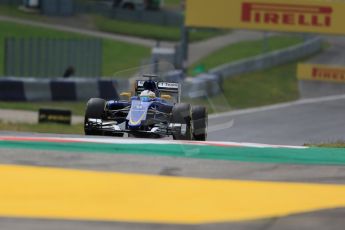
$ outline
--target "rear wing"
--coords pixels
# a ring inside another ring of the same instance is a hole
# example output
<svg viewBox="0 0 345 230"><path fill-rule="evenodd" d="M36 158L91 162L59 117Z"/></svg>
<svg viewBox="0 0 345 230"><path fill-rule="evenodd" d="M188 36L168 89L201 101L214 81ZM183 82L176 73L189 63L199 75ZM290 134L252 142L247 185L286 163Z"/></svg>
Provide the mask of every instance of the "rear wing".
<svg viewBox="0 0 345 230"><path fill-rule="evenodd" d="M161 82L155 81L156 84L159 92L159 96L163 94L167 94L173 97L175 102L179 103L180 102L181 94L181 86L179 83L167 82ZM145 80L137 80L136 83L135 89L135 93L138 97L143 90L144 92L144 86Z"/></svg>

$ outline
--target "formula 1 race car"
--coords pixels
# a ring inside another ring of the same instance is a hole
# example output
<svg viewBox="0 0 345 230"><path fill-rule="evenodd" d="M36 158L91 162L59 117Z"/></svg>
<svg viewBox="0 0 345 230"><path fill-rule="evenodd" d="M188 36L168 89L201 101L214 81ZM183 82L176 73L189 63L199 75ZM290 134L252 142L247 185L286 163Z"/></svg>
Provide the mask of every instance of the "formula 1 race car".
<svg viewBox="0 0 345 230"><path fill-rule="evenodd" d="M84 130L86 135L99 135L123 137L126 132L130 137L149 138L160 138L170 136L175 140L190 140L205 141L207 137L207 128L208 118L206 108L202 106L192 106L186 103L180 103L181 88L179 83L154 81L157 76L151 75L143 75L149 79L136 81L135 90L135 95L133 96L128 92L122 93L121 96L130 98L127 100L106 101L98 98L93 98L88 101L85 116Z"/></svg>

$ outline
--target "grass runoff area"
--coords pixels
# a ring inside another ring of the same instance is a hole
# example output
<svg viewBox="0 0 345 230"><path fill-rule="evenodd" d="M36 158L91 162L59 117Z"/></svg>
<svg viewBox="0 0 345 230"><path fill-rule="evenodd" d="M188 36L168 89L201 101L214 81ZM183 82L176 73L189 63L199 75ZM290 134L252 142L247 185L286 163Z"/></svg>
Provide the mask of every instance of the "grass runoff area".
<svg viewBox="0 0 345 230"><path fill-rule="evenodd" d="M230 79L224 81L223 88L224 94L231 107L236 109L254 107L290 101L297 100L299 96L297 79L296 74L297 66L298 62L293 62L287 64L256 72L244 74L240 76Z"/></svg>
<svg viewBox="0 0 345 230"><path fill-rule="evenodd" d="M343 140L339 140L337 141L332 142L332 141L322 143L314 144L305 144L305 146L315 147L332 148L345 148L345 140L341 141Z"/></svg>
<svg viewBox="0 0 345 230"><path fill-rule="evenodd" d="M217 113L237 109L242 109L274 104L296 100L299 98L298 83L296 75L297 65L300 61L293 62L267 69L250 73L244 74L228 79L224 80L222 84L223 94L205 99L189 100L190 103L195 104L201 104L207 106L210 113Z"/></svg>
<svg viewBox="0 0 345 230"><path fill-rule="evenodd" d="M83 125L81 124L74 124L70 125L50 123L33 124L19 123L5 122L0 120L0 130L26 132L48 133L71 134L84 134ZM4 109L23 110L33 111L37 111L41 108L59 109L66 110L70 110L72 113L72 115L84 116L85 111L86 107L86 101L82 102L6 102L0 101L0 108Z"/></svg>
<svg viewBox="0 0 345 230"><path fill-rule="evenodd" d="M299 36L293 36L281 35L267 38L266 42L262 39L254 41L246 41L233 44L227 46L219 50L212 53L206 57L200 60L189 68L189 75L195 75L199 73L195 71L198 67L205 71L216 67L224 64L259 55L277 50L286 48L303 42L305 40Z"/></svg>
<svg viewBox="0 0 345 230"><path fill-rule="evenodd" d="M111 40L103 39L103 63L102 70L103 76L112 76L116 72L129 68L140 65L141 61L145 58L149 57L150 53L150 49L142 46L125 43ZM71 33L63 32L58 31L50 29L46 29L13 23L5 22L0 22L0 46L4 48L4 42L6 37L21 38L33 38L37 37L44 38L59 38L64 39L79 38L91 38L89 37ZM4 49L0 49L0 75L4 75Z"/></svg>
<svg viewBox="0 0 345 230"><path fill-rule="evenodd" d="M164 6L170 7L173 6L171 7L176 7L180 6L181 2L181 0L164 0Z"/></svg>
<svg viewBox="0 0 345 230"><path fill-rule="evenodd" d="M180 28L175 26L163 26L144 23L125 21L116 20L96 15L98 16L94 16L94 22L97 28L102 31L113 33L122 34L139 37L158 40L167 41L180 41ZM195 29L190 31L190 41L198 41L207 39L215 36L224 34L226 32L224 31L208 29Z"/></svg>
<svg viewBox="0 0 345 230"><path fill-rule="evenodd" d="M120 34L144 38L166 41L180 41L180 27L176 26L163 26L145 23L125 21L112 19L103 16L97 15L88 15L90 20L85 21L85 24L91 22L96 29L104 32ZM15 6L10 6L2 5L0 8L0 14L20 18L33 20L40 21L48 21L49 17L35 13L28 13L21 11ZM192 30L190 33L190 37L191 41L196 41L203 40L219 35L224 34L226 31L210 29L199 29L197 30ZM168 1L167 3L171 5L178 4L177 1ZM81 20L83 19L77 18L75 20Z"/></svg>
<svg viewBox="0 0 345 230"><path fill-rule="evenodd" d="M31 124L9 123L1 121L0 121L0 130L24 132L49 133L68 134L84 134L83 125L81 124L68 125L58 124L47 123L41 124Z"/></svg>
<svg viewBox="0 0 345 230"><path fill-rule="evenodd" d="M82 124L75 124L71 125L48 123L35 124L17 123L5 122L0 120L0 130L26 132L48 133L71 134L83 134L84 132ZM86 101L82 102L6 102L0 101L0 108L4 109L23 110L33 111L37 111L41 108L48 108L55 109L70 110L72 113L72 115L84 116L85 111L86 107Z"/></svg>
<svg viewBox="0 0 345 230"><path fill-rule="evenodd" d="M0 101L0 108L3 109L21 110L32 111L37 111L41 108L57 109L66 110L70 110L72 113L72 115L76 115L83 116L86 108L87 101L79 102L8 102Z"/></svg>

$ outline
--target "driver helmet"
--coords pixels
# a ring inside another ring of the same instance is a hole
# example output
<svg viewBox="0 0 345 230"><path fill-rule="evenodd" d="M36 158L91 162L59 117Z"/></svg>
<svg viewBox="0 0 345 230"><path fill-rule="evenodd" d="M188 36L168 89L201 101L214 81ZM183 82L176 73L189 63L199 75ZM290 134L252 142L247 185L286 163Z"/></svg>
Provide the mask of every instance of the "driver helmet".
<svg viewBox="0 0 345 230"><path fill-rule="evenodd" d="M158 91L157 90L157 87L155 82L151 80L146 80L148 81L145 81L143 86L144 88L144 90L148 90L154 92Z"/></svg>
<svg viewBox="0 0 345 230"><path fill-rule="evenodd" d="M140 97L144 97L155 98L156 96L157 95L153 92L149 90L145 90L141 92Z"/></svg>

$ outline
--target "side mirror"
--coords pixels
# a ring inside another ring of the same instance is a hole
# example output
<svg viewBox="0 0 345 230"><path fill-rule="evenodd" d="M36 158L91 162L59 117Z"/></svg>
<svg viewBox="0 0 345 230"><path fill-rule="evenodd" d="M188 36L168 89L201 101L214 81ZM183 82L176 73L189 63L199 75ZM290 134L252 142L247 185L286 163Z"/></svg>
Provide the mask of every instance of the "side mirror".
<svg viewBox="0 0 345 230"><path fill-rule="evenodd" d="M120 94L120 96L125 97L131 98L130 97L132 96L131 92L123 92Z"/></svg>
<svg viewBox="0 0 345 230"><path fill-rule="evenodd" d="M171 100L172 98L172 96L165 94L161 95L161 98L167 100Z"/></svg>

